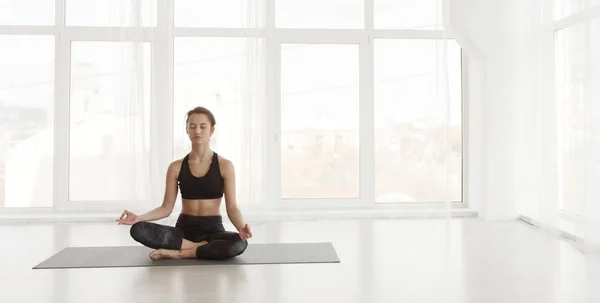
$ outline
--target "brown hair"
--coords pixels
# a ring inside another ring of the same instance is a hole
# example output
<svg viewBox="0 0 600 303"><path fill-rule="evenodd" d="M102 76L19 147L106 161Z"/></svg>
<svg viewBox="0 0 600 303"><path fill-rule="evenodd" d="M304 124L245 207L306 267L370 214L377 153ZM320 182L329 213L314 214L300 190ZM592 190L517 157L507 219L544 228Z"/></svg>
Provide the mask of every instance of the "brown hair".
<svg viewBox="0 0 600 303"><path fill-rule="evenodd" d="M215 126L216 124L216 120L212 112L206 108L201 106L198 106L192 109L187 112L186 124L188 123L189 119L192 114L203 114L207 115L211 123L211 126Z"/></svg>

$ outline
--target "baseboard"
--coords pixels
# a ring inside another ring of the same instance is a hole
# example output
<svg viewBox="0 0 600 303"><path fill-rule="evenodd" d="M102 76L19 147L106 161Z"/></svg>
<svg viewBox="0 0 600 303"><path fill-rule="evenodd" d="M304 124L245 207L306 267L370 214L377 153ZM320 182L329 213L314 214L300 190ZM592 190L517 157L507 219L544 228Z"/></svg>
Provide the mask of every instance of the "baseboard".
<svg viewBox="0 0 600 303"><path fill-rule="evenodd" d="M331 220L358 219L429 219L452 218L473 218L477 217L477 212L464 208L466 209L452 209L449 211L443 210L429 209L417 210L413 209L409 210L405 209L396 210L384 209L350 210L311 210L299 211L295 210L289 211L278 211L270 213L260 214L250 214L248 217L261 221L280 220L312 220L327 219Z"/></svg>
<svg viewBox="0 0 600 303"><path fill-rule="evenodd" d="M430 209L416 210L366 209L348 210L303 210L277 211L265 213L244 213L244 217L250 222L288 221L289 220L318 220L371 219L423 219L458 218L477 218L477 212L466 208L458 208L460 209L442 210ZM110 213L14 213L0 215L0 225L23 224L71 223L114 223L118 214ZM162 220L168 222L174 222L179 214L174 212L170 217Z"/></svg>
<svg viewBox="0 0 600 303"><path fill-rule="evenodd" d="M518 220L531 226L539 229L543 229L551 233L559 236L559 237L569 241L576 242L584 240L573 234L557 228L547 226L536 220L535 220L528 216L523 215L519 215Z"/></svg>

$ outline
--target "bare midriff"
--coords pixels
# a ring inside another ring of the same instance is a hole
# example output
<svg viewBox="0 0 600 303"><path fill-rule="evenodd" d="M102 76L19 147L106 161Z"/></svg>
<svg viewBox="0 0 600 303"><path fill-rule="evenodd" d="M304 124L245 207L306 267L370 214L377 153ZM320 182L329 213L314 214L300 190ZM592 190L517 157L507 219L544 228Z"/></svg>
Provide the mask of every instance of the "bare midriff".
<svg viewBox="0 0 600 303"><path fill-rule="evenodd" d="M220 210L221 198L216 199L202 200L194 200L182 199L182 213L187 215L196 216L220 216Z"/></svg>

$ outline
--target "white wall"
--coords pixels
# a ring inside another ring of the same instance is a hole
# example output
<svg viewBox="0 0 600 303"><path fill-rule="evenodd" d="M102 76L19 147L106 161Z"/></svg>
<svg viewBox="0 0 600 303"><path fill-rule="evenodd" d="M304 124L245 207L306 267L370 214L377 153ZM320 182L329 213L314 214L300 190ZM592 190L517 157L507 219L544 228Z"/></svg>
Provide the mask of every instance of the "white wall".
<svg viewBox="0 0 600 303"><path fill-rule="evenodd" d="M481 217L489 219L510 219L516 216L514 193L515 158L512 152L513 146L516 142L513 129L515 99L513 95L512 73L511 64L514 53L512 42L514 35L510 20L510 5L515 1L471 0L451 0L450 5L450 23L453 27L454 35L464 48L468 61L468 89L466 93L467 103L467 155L468 161L466 198L469 204L478 211Z"/></svg>
<svg viewBox="0 0 600 303"><path fill-rule="evenodd" d="M557 202L556 181L556 158L554 109L552 94L552 21L548 6L543 5L544 0L450 0L450 23L457 39L465 49L468 60L468 88L466 92L468 125L467 152L468 163L467 178L468 189L467 194L468 203L477 210L482 218L493 220L515 220L521 213L537 219L555 214L548 212L548 205Z"/></svg>

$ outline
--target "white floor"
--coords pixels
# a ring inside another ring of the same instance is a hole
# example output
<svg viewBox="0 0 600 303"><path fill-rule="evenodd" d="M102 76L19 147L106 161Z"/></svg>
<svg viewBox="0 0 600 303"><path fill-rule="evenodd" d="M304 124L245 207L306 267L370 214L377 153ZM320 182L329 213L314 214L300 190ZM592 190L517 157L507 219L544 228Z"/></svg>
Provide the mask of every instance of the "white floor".
<svg viewBox="0 0 600 303"><path fill-rule="evenodd" d="M342 264L284 265L208 266L41 270L31 270L33 266L67 246L131 245L127 227L108 223L0 225L0 302L128 302L221 302L225 303L308 302L312 303L329 302L451 303L456 302L486 303L507 302L513 303L600 302L600 260L582 255L567 242L547 236L525 224L517 222L492 223L470 218L447 220L442 219L346 220L306 221L254 224L254 243L277 242L329 241L334 243Z"/></svg>

